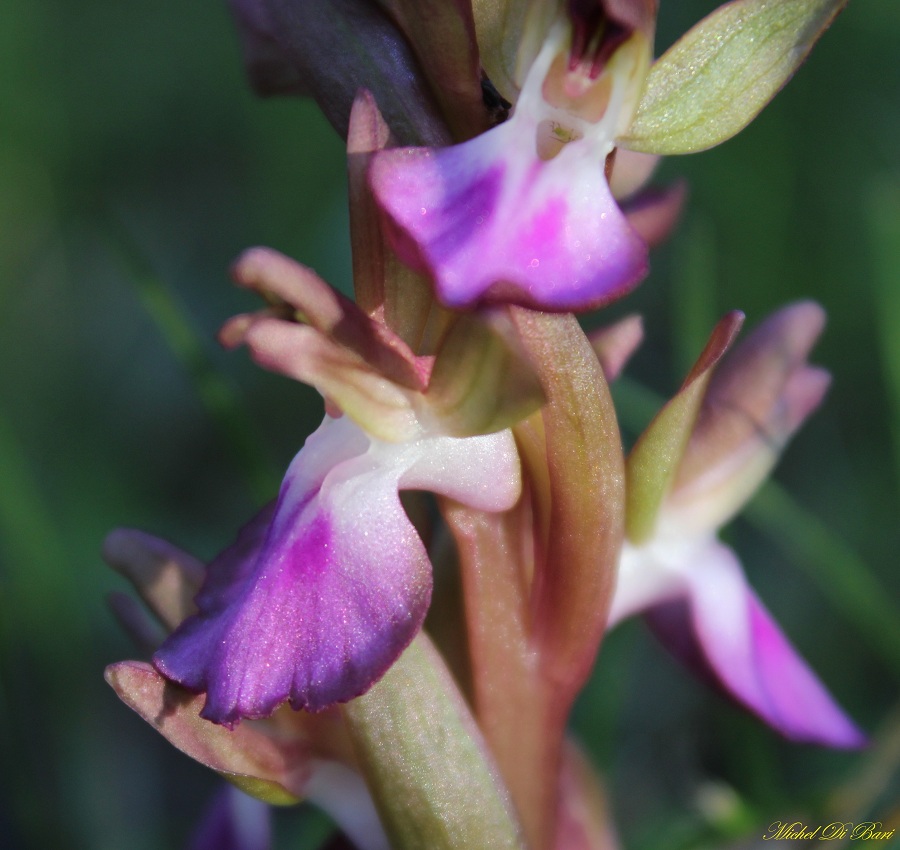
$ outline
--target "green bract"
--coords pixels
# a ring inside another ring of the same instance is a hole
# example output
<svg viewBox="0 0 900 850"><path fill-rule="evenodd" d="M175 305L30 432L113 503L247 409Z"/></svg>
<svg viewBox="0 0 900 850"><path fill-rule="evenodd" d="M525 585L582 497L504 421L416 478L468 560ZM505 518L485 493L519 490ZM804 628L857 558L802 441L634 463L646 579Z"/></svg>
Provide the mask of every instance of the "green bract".
<svg viewBox="0 0 900 850"><path fill-rule="evenodd" d="M805 59L812 46L846 4L847 0L736 0L717 9L678 40L654 65L648 77L646 91L629 132L618 140L622 146L635 151L666 155L691 153L710 148L734 136L754 118L787 81Z"/></svg>
<svg viewBox="0 0 900 850"><path fill-rule="evenodd" d="M687 445L714 368L729 347L740 328L744 318L742 313L736 311L726 315L717 325L700 357L687 377L678 394L663 407L638 440L628 457L626 466L627 486L626 534L630 542L639 545L652 536L660 507L671 486Z"/></svg>

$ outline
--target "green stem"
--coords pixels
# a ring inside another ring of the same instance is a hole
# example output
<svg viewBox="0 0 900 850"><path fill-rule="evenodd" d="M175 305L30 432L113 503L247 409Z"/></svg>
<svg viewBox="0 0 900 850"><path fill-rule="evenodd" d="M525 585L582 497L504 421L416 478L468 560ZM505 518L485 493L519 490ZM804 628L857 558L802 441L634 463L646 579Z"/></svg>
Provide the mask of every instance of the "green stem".
<svg viewBox="0 0 900 850"><path fill-rule="evenodd" d="M364 695L344 705L343 712L357 754L392 845L400 850L471 850L475 848L523 850L519 828L512 815L508 796L494 766L489 760L477 727L443 662L424 634L420 635L380 681Z"/></svg>

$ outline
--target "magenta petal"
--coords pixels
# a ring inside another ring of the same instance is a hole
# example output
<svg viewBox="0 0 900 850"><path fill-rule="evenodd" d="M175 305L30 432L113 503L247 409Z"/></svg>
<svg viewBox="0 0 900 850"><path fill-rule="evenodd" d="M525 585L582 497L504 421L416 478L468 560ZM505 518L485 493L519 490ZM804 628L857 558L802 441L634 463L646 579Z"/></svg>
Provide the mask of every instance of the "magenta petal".
<svg viewBox="0 0 900 850"><path fill-rule="evenodd" d="M509 301L540 309L558 311L590 308L619 297L646 274L647 247L622 214L611 195L596 148L572 144L547 161L538 158L533 130L513 120L464 144L444 149L403 149L380 152L374 159L371 174L373 190L386 218L393 246L404 261L433 276L439 300L454 308L468 307L483 301Z"/></svg>
<svg viewBox="0 0 900 850"><path fill-rule="evenodd" d="M853 748L865 745L866 738L834 701L825 688L792 646L746 582L740 566L731 550L718 543L713 543L699 557L703 560L684 572L687 595L684 599L658 606L647 613L647 618L655 633L676 656L789 739L840 748Z"/></svg>
<svg viewBox="0 0 900 850"><path fill-rule="evenodd" d="M211 573L208 584L198 596L199 613L185 622L156 653L153 661L162 674L190 689L208 693L202 716L229 727L244 717L265 717L287 699L296 708L315 710L356 697L375 681L397 657L419 629L431 594L430 566L424 548L399 503L398 479L409 466L372 456L366 436L347 419L328 420L308 441L287 472L269 532L258 554Z"/></svg>

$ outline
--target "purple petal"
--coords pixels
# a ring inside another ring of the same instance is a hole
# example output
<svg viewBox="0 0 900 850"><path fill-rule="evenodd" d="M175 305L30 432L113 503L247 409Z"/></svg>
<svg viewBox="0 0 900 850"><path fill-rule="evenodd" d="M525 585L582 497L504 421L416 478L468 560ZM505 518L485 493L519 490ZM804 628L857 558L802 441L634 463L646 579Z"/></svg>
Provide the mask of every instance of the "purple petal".
<svg viewBox="0 0 900 850"><path fill-rule="evenodd" d="M208 693L202 716L230 727L242 717L265 717L288 698L294 708L317 710L358 695L379 677L415 635L424 616L431 590L430 568L425 550L401 507L397 491L398 469L375 462L366 454L367 442L362 432L345 418L327 421L308 441L287 472L269 534L256 560L242 564L236 584L220 587L216 577L198 598L200 613L178 628L153 659L161 673L191 689Z"/></svg>
<svg viewBox="0 0 900 850"><path fill-rule="evenodd" d="M387 218L392 242L401 259L433 277L440 300L450 307L466 307L482 301L510 301L538 308L560 311L599 305L620 295L636 284L646 272L646 246L619 210L606 184L602 161L580 156L576 145L545 162L537 156L535 139L522 139L514 122L509 122L465 144L440 150L408 149L386 151L376 155L371 174L373 188Z"/></svg>
<svg viewBox="0 0 900 850"><path fill-rule="evenodd" d="M370 173L372 188L386 220L387 232L398 255L408 264L432 276L440 301L453 308L468 307L486 301L509 301L544 310L566 311L597 306L619 296L639 281L646 272L647 247L619 209L605 180L605 164L621 125L627 124L639 93L648 44L637 36L619 47L598 78L570 69L567 59L571 33L567 23L554 24L529 72L512 117L505 123L461 145L440 149L411 148L382 151L374 156Z"/></svg>
<svg viewBox="0 0 900 850"><path fill-rule="evenodd" d="M652 609L647 615L650 625L670 651L732 698L791 740L842 748L860 747L865 744L865 737L834 701L825 688L780 630L768 612L747 584L739 563L731 550L714 541L696 554L691 569L683 571L685 598Z"/></svg>
<svg viewBox="0 0 900 850"><path fill-rule="evenodd" d="M515 503L521 487L515 443L509 431L473 438L426 437L405 443L384 443L371 438L347 417L327 420L309 439L288 470L265 539L261 534L264 518L259 516L241 533L236 544L211 565L207 580L196 599L199 613L185 621L153 657L160 673L192 690L207 692L202 717L230 727L243 717L266 717L282 702L315 711L359 695L383 674L419 630L430 598L432 573L425 549L399 502L399 488L426 488L487 510L503 510Z"/></svg>

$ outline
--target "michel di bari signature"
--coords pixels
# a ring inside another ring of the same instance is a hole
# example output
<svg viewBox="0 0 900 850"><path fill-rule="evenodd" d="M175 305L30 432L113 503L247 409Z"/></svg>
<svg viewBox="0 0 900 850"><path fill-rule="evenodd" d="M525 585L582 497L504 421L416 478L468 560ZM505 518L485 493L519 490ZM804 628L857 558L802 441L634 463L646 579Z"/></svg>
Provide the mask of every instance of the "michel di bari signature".
<svg viewBox="0 0 900 850"><path fill-rule="evenodd" d="M887 829L881 822L867 821L858 823L837 821L822 825L809 826L799 821L791 822L773 821L762 840L837 840L844 839L870 841L889 840L895 836L896 829Z"/></svg>

